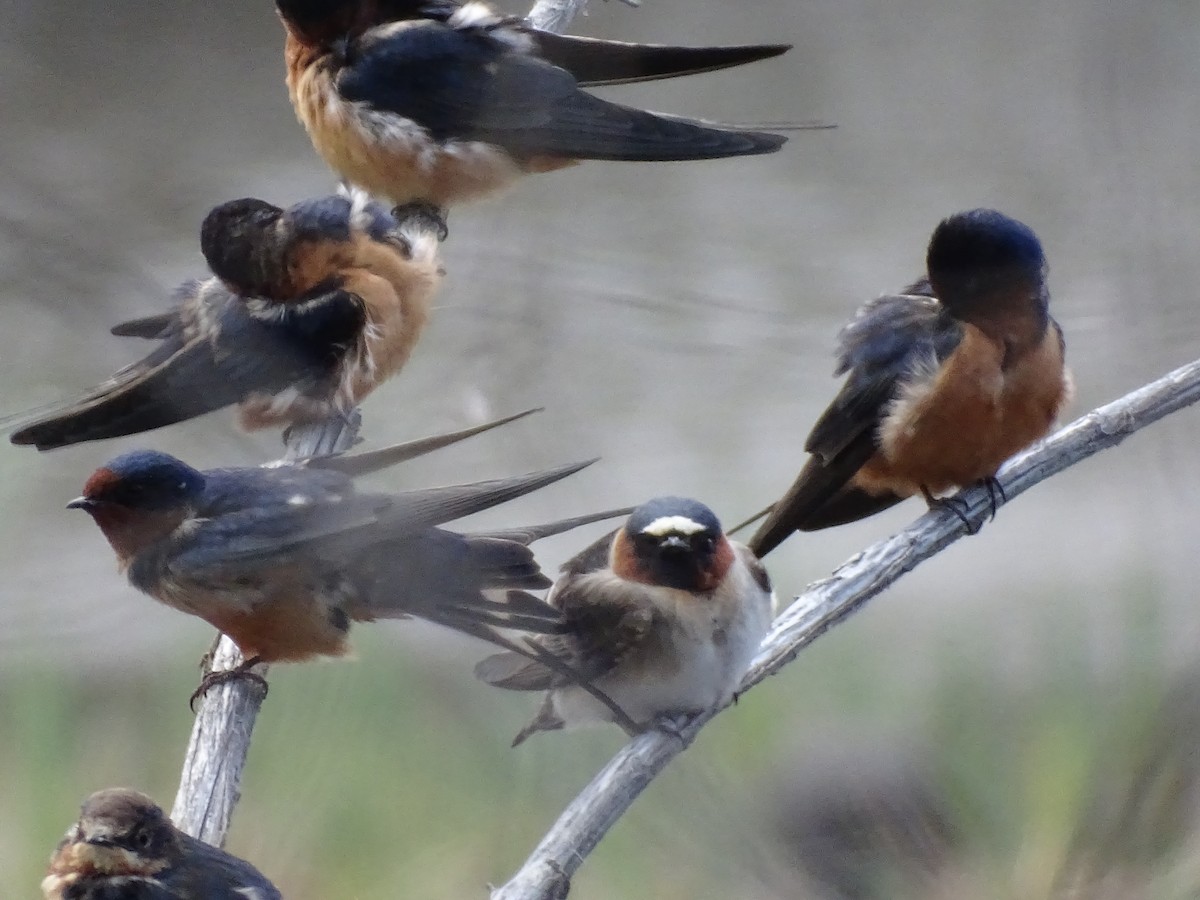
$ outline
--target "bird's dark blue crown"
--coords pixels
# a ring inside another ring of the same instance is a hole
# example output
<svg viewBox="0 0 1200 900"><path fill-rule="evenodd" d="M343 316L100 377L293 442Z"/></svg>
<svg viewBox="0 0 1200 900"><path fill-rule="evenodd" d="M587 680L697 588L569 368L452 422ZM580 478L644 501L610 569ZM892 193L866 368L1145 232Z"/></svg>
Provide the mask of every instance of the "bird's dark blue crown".
<svg viewBox="0 0 1200 900"><path fill-rule="evenodd" d="M959 213L944 220L935 229L928 246L927 265L930 278L935 284L946 279L972 278L998 272L1006 272L1032 279L1039 278L1045 265L1043 248L1035 233L1025 224L993 209L982 208Z"/></svg>
<svg viewBox="0 0 1200 900"><path fill-rule="evenodd" d="M625 527L627 532L634 535L639 534L658 520L679 517L688 519L703 527L704 531L714 536L719 535L722 531L722 526L713 511L703 503L692 499L673 496L666 496L653 499L636 508L630 516Z"/></svg>
<svg viewBox="0 0 1200 900"><path fill-rule="evenodd" d="M188 502L203 490L205 483L204 475L176 458L158 451L136 450L119 456L108 462L100 471L103 476L95 487L102 491L104 498L132 507L149 510L169 509Z"/></svg>

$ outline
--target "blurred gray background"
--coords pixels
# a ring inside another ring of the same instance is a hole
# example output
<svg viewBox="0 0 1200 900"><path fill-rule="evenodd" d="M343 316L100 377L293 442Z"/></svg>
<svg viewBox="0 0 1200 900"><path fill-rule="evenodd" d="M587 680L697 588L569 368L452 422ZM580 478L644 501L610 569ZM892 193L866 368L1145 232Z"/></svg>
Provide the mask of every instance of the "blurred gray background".
<svg viewBox="0 0 1200 900"><path fill-rule="evenodd" d="M785 57L732 71L604 92L626 104L734 122L826 120L837 130L796 133L776 156L692 164L589 164L527 180L502 199L453 210L445 251L448 276L433 322L405 371L366 402L364 437L376 446L544 404L546 413L374 480L393 488L511 474L600 454L604 460L581 475L487 516L487 522L531 521L674 493L697 496L732 523L776 497L799 471L806 431L833 394L833 336L860 303L919 275L929 232L947 213L992 205L1033 226L1051 262L1052 313L1063 326L1078 390L1069 419L1197 356L1200 178L1195 149L1200 119L1200 4L1115 4L1089 0L960 4L946 0L647 0L642 10L596 1L575 32L623 39L683 43L794 42ZM111 323L161 309L178 281L202 273L198 223L215 203L246 195L285 205L335 185L293 117L283 84L282 31L269 0L194 3L4 0L0 204L0 410L13 413L75 393L136 358L146 346L107 335ZM1194 582L1199 415L1188 410L1025 495L984 528L907 578L744 703L779 753L754 752L759 777L798 746L917 717L938 716L934 697L948 678L1018 686L1071 673L1090 684L1119 685L1133 666L1167 677L1194 655L1200 630ZM277 434L238 434L228 411L145 436L42 454L0 445L0 669L7 722L0 735L0 809L39 809L39 828L0 823L0 861L33 877L85 792L114 781L136 782L169 805L187 727L185 697L210 629L142 598L116 574L109 548L87 518L62 508L103 460L135 445L164 449L198 466L254 464L280 455ZM306 759L300 789L273 796L248 776L252 821L278 821L351 802L329 725L395 656L416 684L372 686L358 725L407 692L453 719L456 703L477 704L479 721L452 740L488 744L486 769L508 788L487 814L507 823L529 795L544 795L545 813L497 838L463 794L463 818L485 833L465 883L500 880L534 843L552 814L619 742L614 732L548 736L510 756L505 740L534 704L471 683L467 665L479 648L413 625L358 630L359 661L277 671L264 729L278 728L281 750ZM915 501L856 525L791 540L768 559L782 600L923 511ZM638 850L669 834L640 873L715 865L668 801L654 791L631 812L627 845ZM336 896L305 864L310 839L292 824L284 834L245 829L231 843L298 896ZM674 772L681 795L741 796L747 754L736 721L717 742L730 754L706 759L703 741ZM578 896L728 896L708 873L677 894L620 872ZM762 872L751 806L733 870ZM143 718L164 721L162 745L122 758L122 736L145 743ZM356 896L381 897L398 876L362 866ZM539 554L549 571L591 535L546 541ZM452 837L411 867L445 872ZM424 884L424 896L451 896L457 873ZM51 727L39 684L63 698ZM70 776L45 762L71 743ZM414 822L448 812L435 791L436 809L408 809ZM89 755L94 740L110 748L99 762ZM122 714L120 694L143 699Z"/></svg>

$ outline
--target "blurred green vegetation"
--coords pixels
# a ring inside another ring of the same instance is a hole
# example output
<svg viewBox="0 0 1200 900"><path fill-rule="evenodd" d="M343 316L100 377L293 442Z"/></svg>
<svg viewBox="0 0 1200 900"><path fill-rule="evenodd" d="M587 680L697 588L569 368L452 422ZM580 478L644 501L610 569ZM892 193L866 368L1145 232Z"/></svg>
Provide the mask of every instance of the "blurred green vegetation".
<svg viewBox="0 0 1200 900"><path fill-rule="evenodd" d="M944 644L926 679L895 678L854 626L838 628L718 720L642 797L579 872L572 895L581 898L679 898L1124 897L1172 900L1200 896L1200 838L1195 827L1200 765L1200 677L1169 675L1156 650L1159 628L1150 599L1133 597L1123 640L1099 667L1083 650L1069 609L1045 607L1038 636L1039 664L1008 675L982 636ZM260 866L290 898L484 897L484 885L508 877L565 804L621 743L613 728L547 735L511 751L507 741L536 705L532 697L492 692L471 680L459 642L417 627L358 629L359 660L277 668L255 738L229 848ZM51 669L9 675L0 688L4 801L0 816L0 867L32 892L49 853L86 793L124 783L150 792L169 808L191 719L185 702L195 673L185 648L159 678L114 675L72 680ZM842 872L831 886L821 871Z"/></svg>

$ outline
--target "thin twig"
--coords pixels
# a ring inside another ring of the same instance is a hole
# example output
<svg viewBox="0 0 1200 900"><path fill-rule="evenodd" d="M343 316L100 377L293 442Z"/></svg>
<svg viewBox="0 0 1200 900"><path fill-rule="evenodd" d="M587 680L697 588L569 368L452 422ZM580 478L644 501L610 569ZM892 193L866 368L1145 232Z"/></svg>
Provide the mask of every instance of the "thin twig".
<svg viewBox="0 0 1200 900"><path fill-rule="evenodd" d="M198 700L198 710L185 756L180 782L171 815L177 827L186 833L215 846L222 846L240 795L240 784L256 719L266 693L265 687L246 678L216 684ZM357 409L345 419L340 417L318 425L291 429L285 434L286 452L280 464L347 451L356 442L361 420ZM216 672L229 670L241 664L245 658L230 638L221 634L206 669ZM253 672L265 677L267 666L255 666Z"/></svg>
<svg viewBox="0 0 1200 900"><path fill-rule="evenodd" d="M659 772L694 739L697 733L719 709L690 720L678 733L648 732L630 740L569 805L511 881L492 891L490 900L559 900L566 895L570 877L611 827ZM860 552L827 578L811 585L775 622L739 690L740 695L790 662L803 648L919 564L967 534L967 524L945 509L929 511L903 531ZM1010 500L1041 481L1102 450L1116 445L1129 435L1200 399L1200 361L1196 361L1081 417L1041 443L1011 460L998 475ZM960 493L966 517L973 528L981 525L992 508L986 488L978 487Z"/></svg>
<svg viewBox="0 0 1200 900"><path fill-rule="evenodd" d="M586 7L588 0L537 0L527 17L527 21L534 27L540 30L561 34L565 32L576 15Z"/></svg>

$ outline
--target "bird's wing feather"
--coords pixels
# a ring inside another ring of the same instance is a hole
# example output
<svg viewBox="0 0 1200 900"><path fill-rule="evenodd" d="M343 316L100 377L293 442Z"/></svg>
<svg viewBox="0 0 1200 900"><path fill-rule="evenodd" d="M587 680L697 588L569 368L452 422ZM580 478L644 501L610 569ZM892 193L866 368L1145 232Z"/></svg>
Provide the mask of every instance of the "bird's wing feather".
<svg viewBox="0 0 1200 900"><path fill-rule="evenodd" d="M521 476L389 495L356 493L349 477L336 472L292 467L219 471L210 475L204 506L197 510L194 527L187 532L173 565L196 571L208 565L227 573L237 566L253 569L270 562L282 562L291 558L320 559L334 563L346 560L372 546L388 543L519 497L573 474L594 460Z"/></svg>
<svg viewBox="0 0 1200 900"><path fill-rule="evenodd" d="M110 329L110 333L116 336L129 336L150 339L162 339L166 338L177 321L177 313L173 310L168 312L149 315L117 324Z"/></svg>
<svg viewBox="0 0 1200 900"><path fill-rule="evenodd" d="M847 373L846 382L829 407L817 421L806 442L806 449L828 463L865 432L873 434L900 385L913 376L914 370L927 361L939 363L951 353L962 337L961 326L944 314L943 309L930 294L914 292L925 288L919 283L905 293L882 296L865 305L839 335L838 374Z"/></svg>
<svg viewBox="0 0 1200 900"><path fill-rule="evenodd" d="M667 119L605 101L583 92L568 71L519 51L483 30L455 29L434 21L379 28L363 37L338 76L338 91L348 100L367 104L370 108L399 115L422 126L437 140L458 139L491 142L519 158L546 157L641 160L696 159L776 150L785 140L782 136L698 125L684 120Z"/></svg>
<svg viewBox="0 0 1200 900"><path fill-rule="evenodd" d="M963 337L960 325L945 315L926 282L917 282L902 293L882 296L864 305L840 334L836 374L846 374L846 380L836 397L816 422L804 446L811 456L788 491L747 544L757 556L764 556L795 530L811 530L851 521L892 505L900 499L888 495L874 499L860 492L844 493L854 474L877 452L876 433L900 387L922 366L943 361Z"/></svg>
<svg viewBox="0 0 1200 900"><path fill-rule="evenodd" d="M693 47L641 44L557 34L531 29L526 32L534 39L541 57L548 62L569 72L581 86L609 85L663 79L723 69L777 56L790 49L791 45L764 45Z"/></svg>
<svg viewBox="0 0 1200 900"><path fill-rule="evenodd" d="M235 403L256 392L271 393L327 377L365 322L365 312L360 298L335 288L293 305L266 306L266 312L257 315L242 300L211 281L196 288L201 292L185 301L197 304L210 325L185 325L179 314L158 336L163 341L150 355L63 407L16 430L10 438L15 444L32 444L43 449L137 433L180 422ZM135 322L126 333L139 333Z"/></svg>
<svg viewBox="0 0 1200 900"><path fill-rule="evenodd" d="M302 464L312 468L332 469L353 476L369 474L449 446L471 437L544 410L538 407L473 427L397 444L374 450L350 454L340 454L314 457L304 460Z"/></svg>
<svg viewBox="0 0 1200 900"><path fill-rule="evenodd" d="M184 896L168 888L158 880L150 877L136 876L113 876L100 878L82 879L66 887L59 896L66 900L183 900Z"/></svg>
<svg viewBox="0 0 1200 900"><path fill-rule="evenodd" d="M205 493L190 523L178 534L169 565L176 574L197 577L236 576L240 571L251 572L272 564L283 564L309 556L324 543L343 541L374 526L390 502L386 496L356 493L349 478L335 473L282 467L274 469L219 470L208 473Z"/></svg>
<svg viewBox="0 0 1200 900"><path fill-rule="evenodd" d="M536 643L583 679L594 680L612 670L650 635L658 618L657 610L642 587L605 572L569 578L555 589L555 601L563 615L563 633L537 637ZM542 664L506 652L483 660L475 669L478 678L495 686L512 690L547 690L567 683L566 677Z"/></svg>
<svg viewBox="0 0 1200 900"><path fill-rule="evenodd" d="M183 835L185 861L164 874L162 881L172 892L170 896L180 898L204 898L208 900L282 900L282 893L251 864L187 835Z"/></svg>

